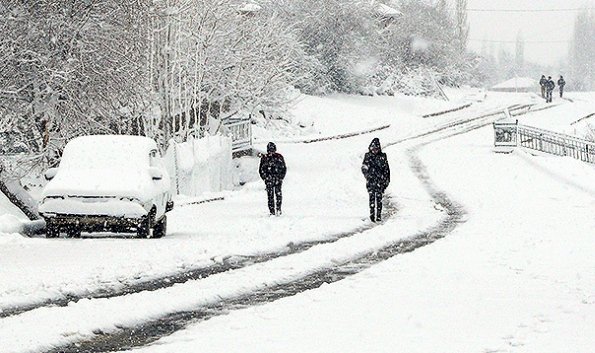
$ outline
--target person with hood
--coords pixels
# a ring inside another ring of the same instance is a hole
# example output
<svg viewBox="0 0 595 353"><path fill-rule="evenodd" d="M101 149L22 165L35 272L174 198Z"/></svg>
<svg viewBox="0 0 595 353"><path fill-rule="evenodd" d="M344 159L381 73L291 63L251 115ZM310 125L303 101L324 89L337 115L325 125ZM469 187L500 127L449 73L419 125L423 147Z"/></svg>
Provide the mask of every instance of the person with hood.
<svg viewBox="0 0 595 353"><path fill-rule="evenodd" d="M268 206L271 215L281 215L282 197L282 183L287 171L286 165L283 156L276 152L277 148L273 142L269 142L267 146L267 153L262 156L260 161L259 172L261 178L265 183L268 199Z"/></svg>
<svg viewBox="0 0 595 353"><path fill-rule="evenodd" d="M386 154L382 152L380 142L378 138L374 138L369 146L369 152L366 153L363 161L361 169L366 181L366 185L369 196L370 218L372 222L378 222L382 220L381 212L382 210L382 200L383 194L390 182L390 169Z"/></svg>
<svg viewBox="0 0 595 353"><path fill-rule="evenodd" d="M560 98L564 97L563 96L564 87L566 83L562 75L560 75L560 77L558 81L557 80L558 87L559 85Z"/></svg>
<svg viewBox="0 0 595 353"><path fill-rule="evenodd" d="M546 95L546 88L548 80L547 79L545 75L542 75L542 76L539 82L541 88L541 92L542 98L546 98L545 93Z"/></svg>
<svg viewBox="0 0 595 353"><path fill-rule="evenodd" d="M550 75L548 78L548 81L546 85L546 101L547 103L551 103L552 101L552 94L555 87L555 84Z"/></svg>

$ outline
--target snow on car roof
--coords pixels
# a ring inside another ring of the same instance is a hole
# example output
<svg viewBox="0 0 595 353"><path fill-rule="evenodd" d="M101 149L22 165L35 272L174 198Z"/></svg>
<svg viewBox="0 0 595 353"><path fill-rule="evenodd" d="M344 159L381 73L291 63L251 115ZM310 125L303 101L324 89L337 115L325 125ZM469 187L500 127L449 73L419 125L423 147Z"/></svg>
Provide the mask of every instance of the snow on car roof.
<svg viewBox="0 0 595 353"><path fill-rule="evenodd" d="M59 168L72 169L99 169L103 168L110 169L128 169L145 168L149 166L149 155L150 151L156 149L156 143L150 138L141 136L119 135L93 135L78 137L70 141L65 148Z"/></svg>
<svg viewBox="0 0 595 353"><path fill-rule="evenodd" d="M156 143L150 138L137 136L113 135L102 135L100 136L85 136L76 138L69 142L66 147L56 175L47 185L44 189L42 197L50 195L60 195L97 197L106 196L122 196L133 197L143 200L149 199L156 189L169 188L169 179L166 174L157 187L148 172L150 165L150 151L157 148Z"/></svg>

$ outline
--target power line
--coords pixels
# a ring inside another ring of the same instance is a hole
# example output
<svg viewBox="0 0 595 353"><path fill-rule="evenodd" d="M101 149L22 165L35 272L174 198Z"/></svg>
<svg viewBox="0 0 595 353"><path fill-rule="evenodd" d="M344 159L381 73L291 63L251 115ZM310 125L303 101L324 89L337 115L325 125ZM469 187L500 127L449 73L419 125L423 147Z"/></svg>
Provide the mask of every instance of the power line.
<svg viewBox="0 0 595 353"><path fill-rule="evenodd" d="M482 9L472 8L470 9L466 9L467 12L571 12L588 10L592 10L595 8L577 8L555 9L532 9L534 10L526 9Z"/></svg>
<svg viewBox="0 0 595 353"><path fill-rule="evenodd" d="M473 39L467 39L470 41L482 42L493 43L517 43L517 41L515 40L493 40ZM525 43L568 43L573 41L571 40L554 40L534 41L528 41L520 40L520 42Z"/></svg>

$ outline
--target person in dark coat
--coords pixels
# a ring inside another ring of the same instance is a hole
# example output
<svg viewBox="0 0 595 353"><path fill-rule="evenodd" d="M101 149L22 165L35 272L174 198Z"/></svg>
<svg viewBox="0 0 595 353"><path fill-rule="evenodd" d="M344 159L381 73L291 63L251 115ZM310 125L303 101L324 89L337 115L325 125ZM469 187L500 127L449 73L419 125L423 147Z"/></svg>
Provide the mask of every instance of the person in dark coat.
<svg viewBox="0 0 595 353"><path fill-rule="evenodd" d="M267 153L261 157L259 171L260 176L265 183L268 199L268 206L271 215L281 215L282 197L282 193L281 189L283 180L286 174L287 168L283 156L276 152L276 146L273 142L269 142L267 146Z"/></svg>
<svg viewBox="0 0 595 353"><path fill-rule="evenodd" d="M386 154L382 152L380 142L378 138L374 138L369 146L369 152L365 154L361 169L366 179L366 185L369 196L370 218L372 222L377 222L382 220L381 211L382 213L382 200L383 194L390 182L390 169Z"/></svg>
<svg viewBox="0 0 595 353"><path fill-rule="evenodd" d="M555 87L555 84L550 75L548 78L548 81L546 85L546 102L548 103L552 102L552 94Z"/></svg>
<svg viewBox="0 0 595 353"><path fill-rule="evenodd" d="M560 96L562 99L563 95L564 87L566 83L562 75L560 75L560 77L557 83L559 87Z"/></svg>
<svg viewBox="0 0 595 353"><path fill-rule="evenodd" d="M548 81L544 74L542 76L539 82L541 88L541 92L542 98L546 98L546 86Z"/></svg>

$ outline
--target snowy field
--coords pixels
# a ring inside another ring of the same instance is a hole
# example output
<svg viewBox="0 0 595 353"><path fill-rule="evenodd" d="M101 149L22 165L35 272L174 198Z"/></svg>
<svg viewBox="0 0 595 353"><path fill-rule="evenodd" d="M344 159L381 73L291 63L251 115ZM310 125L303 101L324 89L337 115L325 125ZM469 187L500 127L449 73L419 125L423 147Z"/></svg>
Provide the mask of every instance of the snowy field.
<svg viewBox="0 0 595 353"><path fill-rule="evenodd" d="M259 131L261 143L274 139L288 164L288 176L284 185L284 216L268 217L263 183L255 180L236 190L208 196L224 197L222 201L190 205L195 199L182 198L170 216L168 234L164 239L124 239L110 235L92 239L29 239L10 232L7 222L0 232L0 277L0 352L24 352L45 351L161 318L299 279L431 229L451 212L436 203L436 194L442 192L464 209L463 217L446 237L422 248L387 259L342 280L262 305L252 306L191 324L133 352L396 352L592 352L595 342L595 266L593 233L595 204L594 167L571 159L530 154L520 149L511 154L494 154L492 126L471 130L447 125L523 103L544 104L533 94L459 92L454 102L404 97L304 97L294 108L295 118L310 128L300 136L281 136ZM398 143L386 148L392 171L392 182L388 191L395 214L382 225L374 226L367 220L367 196L359 167L371 137L378 136L383 144ZM593 95L568 93L573 102L555 99L556 107L519 117L524 124L572 133L571 123L593 112ZM264 254L279 254L260 262L167 287L100 299L79 299L103 292L117 291L140 282L159 281L185 271ZM308 144L296 143L300 140L361 131L391 125L374 133ZM468 109L430 118L421 115L455 107L473 101ZM35 307L57 299L72 300L67 306ZM302 242L326 242L301 251L291 250ZM13 316L13 309L26 308ZM432 131L424 137L408 139Z"/></svg>

